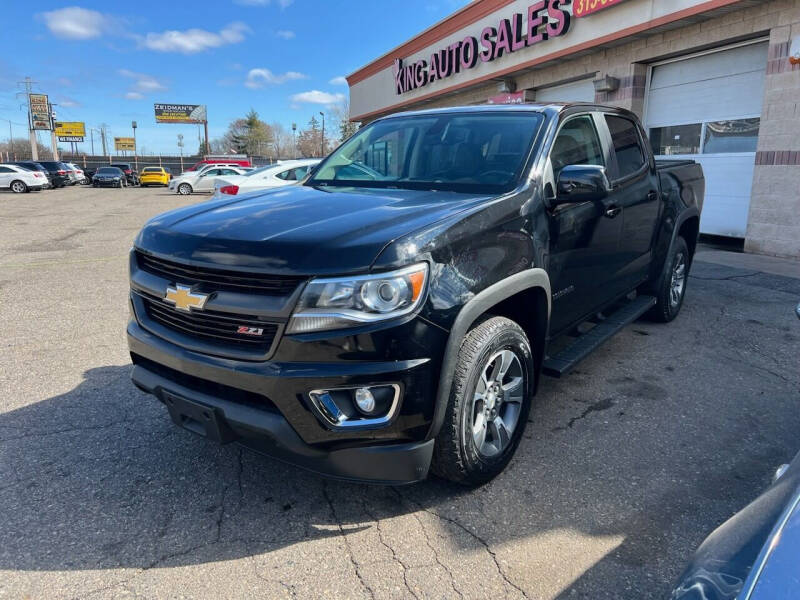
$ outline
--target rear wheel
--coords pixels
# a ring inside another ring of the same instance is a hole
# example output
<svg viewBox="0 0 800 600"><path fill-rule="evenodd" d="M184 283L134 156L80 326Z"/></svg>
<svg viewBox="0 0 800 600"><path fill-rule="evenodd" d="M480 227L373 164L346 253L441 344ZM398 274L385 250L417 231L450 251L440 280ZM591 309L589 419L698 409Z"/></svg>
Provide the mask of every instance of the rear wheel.
<svg viewBox="0 0 800 600"><path fill-rule="evenodd" d="M17 180L12 182L10 186L11 190L15 193L24 193L28 191L27 185L22 181Z"/></svg>
<svg viewBox="0 0 800 600"><path fill-rule="evenodd" d="M513 456L519 444L530 410L534 370L530 344L524 332L514 321L501 317L492 317L475 326L466 336L460 349L451 392L442 427L436 439L432 467L434 473L446 479L466 485L482 485L501 473Z"/></svg>
<svg viewBox="0 0 800 600"><path fill-rule="evenodd" d="M682 307L688 281L690 257L687 242L679 235L675 240L670 254L667 258L667 268L662 276L656 295L657 303L649 312L648 316L658 322L670 322L678 315Z"/></svg>

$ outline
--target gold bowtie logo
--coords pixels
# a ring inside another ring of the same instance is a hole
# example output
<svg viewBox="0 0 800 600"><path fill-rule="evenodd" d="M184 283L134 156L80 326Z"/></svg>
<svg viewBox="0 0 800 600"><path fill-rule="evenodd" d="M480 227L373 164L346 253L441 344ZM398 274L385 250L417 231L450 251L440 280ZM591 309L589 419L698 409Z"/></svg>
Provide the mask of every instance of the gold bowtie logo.
<svg viewBox="0 0 800 600"><path fill-rule="evenodd" d="M198 310L202 310L209 297L207 294L195 293L191 292L191 287L178 284L174 287L171 286L167 288L164 300L167 302L175 305L176 309L186 312L191 312L193 309Z"/></svg>

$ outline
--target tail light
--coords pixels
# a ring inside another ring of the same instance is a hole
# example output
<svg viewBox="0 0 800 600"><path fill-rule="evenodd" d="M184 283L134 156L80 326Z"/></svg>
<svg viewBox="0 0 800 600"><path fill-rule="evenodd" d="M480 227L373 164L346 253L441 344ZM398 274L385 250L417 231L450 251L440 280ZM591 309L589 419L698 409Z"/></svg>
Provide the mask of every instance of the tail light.
<svg viewBox="0 0 800 600"><path fill-rule="evenodd" d="M239 190L239 186L235 185L227 185L222 187L221 187L219 191L223 194L233 195L237 195Z"/></svg>
<svg viewBox="0 0 800 600"><path fill-rule="evenodd" d="M58 175L62 175L62 176L66 174L66 171L62 170L58 170L60 171L57 171Z"/></svg>
<svg viewBox="0 0 800 600"><path fill-rule="evenodd" d="M126 175L130 175L132 171L129 169L127 169L124 171Z"/></svg>
<svg viewBox="0 0 800 600"><path fill-rule="evenodd" d="M43 176L40 173L36 172L35 172L33 173L34 177L39 178Z"/></svg>

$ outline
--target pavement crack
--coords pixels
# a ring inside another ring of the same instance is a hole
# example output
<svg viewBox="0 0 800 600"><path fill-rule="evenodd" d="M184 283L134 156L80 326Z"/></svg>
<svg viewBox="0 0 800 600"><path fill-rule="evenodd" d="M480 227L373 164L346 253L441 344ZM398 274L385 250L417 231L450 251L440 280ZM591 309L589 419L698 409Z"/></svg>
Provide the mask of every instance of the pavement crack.
<svg viewBox="0 0 800 600"><path fill-rule="evenodd" d="M419 599L418 595L416 593L411 587L408 581L407 575L408 571L408 567L398 556L393 546L386 542L384 538L384 533L381 525L381 521L372 513L368 507L366 500L364 500L362 504L366 515L375 522L379 540L381 544L387 548L390 552L394 561L401 566L403 573L403 578L404 584L413 597Z"/></svg>
<svg viewBox="0 0 800 600"><path fill-rule="evenodd" d="M429 534L425 527L423 522L418 513L416 511L413 516L418 522L423 533L423 536L427 545L433 553L436 563L440 565L445 571L449 575L451 586L456 594L463 599L464 597L463 593L457 588L455 577L452 571L441 559L438 552L430 540Z"/></svg>
<svg viewBox="0 0 800 600"><path fill-rule="evenodd" d="M427 513L438 519L451 524L464 532L481 544L492 559L499 575L508 585L519 592L525 599L529 598L526 592L518 585L512 581L503 569L495 552L491 547L489 543L472 530L455 519L439 514L417 502L403 496L397 488L393 487L391 488L401 501L405 501L417 507L418 509Z"/></svg>
<svg viewBox="0 0 800 600"><path fill-rule="evenodd" d="M694 274L690 274L690 278L698 279L705 281L733 281L737 279L752 277L762 273L757 271L755 272L736 275L732 275L724 277L707 277L699 276Z"/></svg>
<svg viewBox="0 0 800 600"><path fill-rule="evenodd" d="M600 412L612 408L616 403L610 398L605 398L589 405L579 416L571 418L568 422L566 427L557 427L551 430L554 432L562 431L572 428L576 422L585 418L590 414L594 412Z"/></svg>
<svg viewBox="0 0 800 600"><path fill-rule="evenodd" d="M357 562L346 533L338 517L335 507L328 490L328 484L327 480L323 480L322 485L322 494L328 505L333 519L344 541L345 546L347 549L350 561L353 566L356 575L362 587L366 590L370 597L374 600L375 594L371 587L367 583L360 572L359 566Z"/></svg>

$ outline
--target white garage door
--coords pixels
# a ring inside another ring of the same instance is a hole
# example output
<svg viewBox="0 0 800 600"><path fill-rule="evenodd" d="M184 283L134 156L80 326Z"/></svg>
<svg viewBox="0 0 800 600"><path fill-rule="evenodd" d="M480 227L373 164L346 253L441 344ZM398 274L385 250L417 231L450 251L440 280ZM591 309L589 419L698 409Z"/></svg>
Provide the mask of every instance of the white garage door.
<svg viewBox="0 0 800 600"><path fill-rule="evenodd" d="M592 79L581 80L556 86L538 89L535 92L535 101L544 103L549 102L594 102L595 96L594 85Z"/></svg>
<svg viewBox="0 0 800 600"><path fill-rule="evenodd" d="M690 158L698 161L703 167L706 179L706 196L701 222L701 233L737 237L745 237L762 105L768 46L765 41L654 66L652 70L647 102L646 123L654 150L660 158Z"/></svg>

